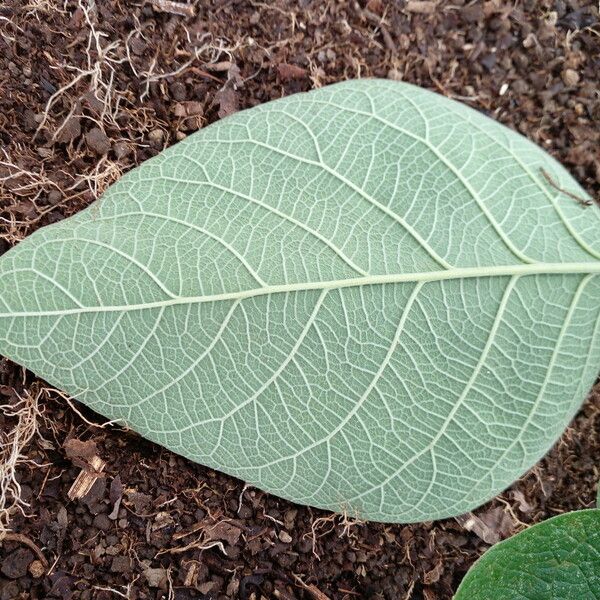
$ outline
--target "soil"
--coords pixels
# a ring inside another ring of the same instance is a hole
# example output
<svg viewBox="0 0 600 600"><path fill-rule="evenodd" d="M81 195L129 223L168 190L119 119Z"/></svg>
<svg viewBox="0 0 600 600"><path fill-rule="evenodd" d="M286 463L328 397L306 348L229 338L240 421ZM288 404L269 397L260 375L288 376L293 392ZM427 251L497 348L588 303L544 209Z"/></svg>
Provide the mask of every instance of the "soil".
<svg viewBox="0 0 600 600"><path fill-rule="evenodd" d="M188 4L158 0L5 0L0 6L0 254L39 227L67 217L87 205L123 173L186 135L236 110L342 79L373 76L407 80L461 100L533 139L560 160L595 199L600 195L600 20L597 1L560 0L414 1L198 1ZM26 446L17 472L24 513L16 511L0 551L0 599L226 599L449 599L469 566L494 542L560 512L593 506L600 453L600 384L547 458L508 490L467 517L406 526L366 524L286 502L183 459L118 427L101 427L102 419L6 360L0 358L0 424L6 437L18 422L7 413L22 398L39 406L38 431ZM80 492L68 494L77 478Z"/></svg>

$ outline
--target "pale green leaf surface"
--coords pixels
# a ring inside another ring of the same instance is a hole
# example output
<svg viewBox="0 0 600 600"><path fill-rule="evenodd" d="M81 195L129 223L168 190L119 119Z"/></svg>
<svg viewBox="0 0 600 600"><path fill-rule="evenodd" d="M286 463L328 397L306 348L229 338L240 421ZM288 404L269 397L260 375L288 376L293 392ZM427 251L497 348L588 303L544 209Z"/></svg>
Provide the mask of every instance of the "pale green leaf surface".
<svg viewBox="0 0 600 600"><path fill-rule="evenodd" d="M0 351L111 419L121 419L143 435L183 455L292 500L376 520L409 522L455 515L481 504L511 483L546 452L579 407L599 369L600 210L582 207L544 181L541 167L561 186L579 195L585 194L557 162L520 136L463 105L401 82L368 80L347 82L243 111L196 133L123 177L90 208L65 221L40 230L0 258Z"/></svg>
<svg viewBox="0 0 600 600"><path fill-rule="evenodd" d="M453 600L598 600L600 596L600 510L592 509L563 514L533 526L506 540L495 545L476 562L461 583Z"/></svg>

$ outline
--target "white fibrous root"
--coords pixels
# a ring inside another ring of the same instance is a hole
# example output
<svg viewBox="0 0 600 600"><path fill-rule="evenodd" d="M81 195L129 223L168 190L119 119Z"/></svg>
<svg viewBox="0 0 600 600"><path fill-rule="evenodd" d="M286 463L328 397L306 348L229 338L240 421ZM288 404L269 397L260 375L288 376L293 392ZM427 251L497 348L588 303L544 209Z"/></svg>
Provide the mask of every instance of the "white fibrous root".
<svg viewBox="0 0 600 600"><path fill-rule="evenodd" d="M34 396L27 393L24 397L18 396L18 402L0 405L0 413L9 426L0 431L0 543L7 533L12 516L19 511L25 515L29 504L22 499L21 488L18 478L18 471L21 466L33 463L38 466L25 452L31 441L38 433L38 423L41 413L38 403L41 392Z"/></svg>

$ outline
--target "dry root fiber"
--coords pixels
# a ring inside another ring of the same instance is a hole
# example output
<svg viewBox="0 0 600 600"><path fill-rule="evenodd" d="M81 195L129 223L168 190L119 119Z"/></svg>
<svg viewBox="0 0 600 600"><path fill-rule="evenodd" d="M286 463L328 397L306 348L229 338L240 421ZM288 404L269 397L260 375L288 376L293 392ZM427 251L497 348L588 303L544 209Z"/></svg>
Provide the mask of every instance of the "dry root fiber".
<svg viewBox="0 0 600 600"><path fill-rule="evenodd" d="M37 432L38 421L41 415L38 403L40 392L34 396L27 393L22 397L15 395L16 402L0 405L0 412L6 425L0 433L0 543L8 532L11 518L15 512L20 511L25 514L28 507L28 503L21 499L21 488L16 474L20 466L34 462L26 455L25 450Z"/></svg>

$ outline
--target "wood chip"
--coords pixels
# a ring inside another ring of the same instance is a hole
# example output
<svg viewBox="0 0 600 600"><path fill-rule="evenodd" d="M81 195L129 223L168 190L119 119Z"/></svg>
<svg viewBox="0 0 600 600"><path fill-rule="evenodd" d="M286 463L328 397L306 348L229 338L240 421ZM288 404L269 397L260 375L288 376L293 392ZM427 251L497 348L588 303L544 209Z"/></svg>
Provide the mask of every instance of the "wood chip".
<svg viewBox="0 0 600 600"><path fill-rule="evenodd" d="M437 7L436 2L431 1L427 0L409 0L404 7L406 11L414 13L425 14L431 14L435 12Z"/></svg>
<svg viewBox="0 0 600 600"><path fill-rule="evenodd" d="M205 65L206 70L210 71L221 72L226 72L230 69L232 65L232 61L222 61L214 63L209 63Z"/></svg>
<svg viewBox="0 0 600 600"><path fill-rule="evenodd" d="M194 6L186 3L169 0L152 0L152 5L154 9L158 11L181 16L190 17L194 17L196 13Z"/></svg>
<svg viewBox="0 0 600 600"><path fill-rule="evenodd" d="M195 587L197 583L198 573L198 563L195 561L190 561L188 570L187 571L184 582L184 587L188 588Z"/></svg>
<svg viewBox="0 0 600 600"><path fill-rule="evenodd" d="M481 515L481 518L472 513L468 513L454 518L465 529L474 533L485 542L492 545L498 542L503 538L508 536L512 531L512 525L509 518L505 516L501 508L492 509Z"/></svg>
<svg viewBox="0 0 600 600"><path fill-rule="evenodd" d="M90 490L106 466L106 462L102 460L99 456L94 456L90 462L91 469L83 469L78 476L69 490L68 495L69 499L73 500L83 498Z"/></svg>
<svg viewBox="0 0 600 600"><path fill-rule="evenodd" d="M107 464L97 455L97 447L94 441L90 440L84 441L72 438L66 441L64 445L65 452L67 456L74 464L82 469L69 491L67 496L72 500L82 498L89 492L94 484L100 478L105 476L101 474Z"/></svg>
<svg viewBox="0 0 600 600"><path fill-rule="evenodd" d="M300 79L304 78L308 76L308 71L303 68L293 64L283 63L277 64L277 71L279 76L283 81L287 81L296 79Z"/></svg>

